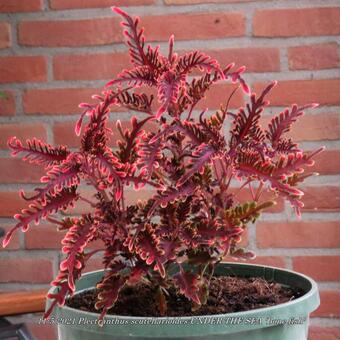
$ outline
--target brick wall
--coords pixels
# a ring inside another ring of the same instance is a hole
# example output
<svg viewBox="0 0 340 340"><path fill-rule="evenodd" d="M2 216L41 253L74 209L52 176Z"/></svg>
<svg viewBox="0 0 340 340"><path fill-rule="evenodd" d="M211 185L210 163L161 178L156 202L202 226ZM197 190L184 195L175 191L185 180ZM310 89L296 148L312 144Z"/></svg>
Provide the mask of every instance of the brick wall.
<svg viewBox="0 0 340 340"><path fill-rule="evenodd" d="M284 267L300 271L313 277L318 281L321 292L321 307L312 315L310 340L340 339L340 273L340 166L340 86L339 59L340 5L338 0L263 0L117 0L0 0L0 90L5 90L7 98L0 103L0 224L6 229L13 224L11 216L24 206L17 193L19 187L31 191L43 173L10 157L5 142L12 135L22 138L37 136L51 143L68 143L75 147L79 141L72 135L74 122L77 118L79 102L86 101L123 67L127 66L127 57L117 17L106 7L114 4L128 7L129 13L141 15L149 40L160 42L161 49L165 49L169 34L175 33L177 50L197 48L207 51L218 58L223 65L232 61L248 67L247 79L255 91L261 89L268 80L277 79L280 83L271 95L272 112L278 112L285 104L317 102L322 105L306 115L296 126L292 134L307 150L326 144L327 150L320 157L316 169L321 175L306 182L305 210L302 220L297 220L288 206L281 203L250 229L247 244L259 254L256 262ZM17 234L7 250L0 249L0 290L5 291L47 286L57 271L59 258L58 243L60 236L50 224L34 228L35 233ZM38 339L44 339L53 329L36 325L37 314L13 318L27 321ZM226 90L218 87L207 100L211 109L218 107ZM131 117L129 112L113 112L111 118L126 121ZM241 105L245 98L239 94L232 106Z"/></svg>

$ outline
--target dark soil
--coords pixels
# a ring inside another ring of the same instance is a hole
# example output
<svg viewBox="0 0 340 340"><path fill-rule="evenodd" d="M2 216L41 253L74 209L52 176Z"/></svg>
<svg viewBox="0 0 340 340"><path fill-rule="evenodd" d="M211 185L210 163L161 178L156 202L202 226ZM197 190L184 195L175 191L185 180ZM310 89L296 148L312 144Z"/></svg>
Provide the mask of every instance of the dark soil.
<svg viewBox="0 0 340 340"><path fill-rule="evenodd" d="M168 289L169 295L167 298L167 311L166 316L182 316L205 315L219 314L243 311L271 306L283 303L294 299L304 294L303 293L280 285L274 282L269 282L261 278L214 277L211 281L208 301L206 305L202 306L199 310L193 312L191 309L192 305L184 296L178 295L176 290L173 288ZM119 298L114 307L109 310L108 314L117 315L149 317L157 317L161 316L155 303L156 289L145 284L141 284L134 286L125 286L120 293ZM93 289L75 295L67 300L66 304L73 308L98 313L94 306L96 299L97 290Z"/></svg>

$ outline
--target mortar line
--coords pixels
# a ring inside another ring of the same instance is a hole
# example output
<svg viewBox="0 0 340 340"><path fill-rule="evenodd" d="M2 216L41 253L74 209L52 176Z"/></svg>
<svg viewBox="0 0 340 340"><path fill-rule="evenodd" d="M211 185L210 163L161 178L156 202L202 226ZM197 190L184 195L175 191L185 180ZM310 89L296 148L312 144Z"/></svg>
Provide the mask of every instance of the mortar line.
<svg viewBox="0 0 340 340"><path fill-rule="evenodd" d="M309 0L287 0L282 3L282 1L273 1L270 3L263 1L240 3L212 4L212 3L205 4L185 5L180 6L172 5L165 6L159 2L155 5L133 6L126 7L121 6L123 9L128 11L130 15L163 15L166 8L166 14L180 13L180 14L209 12L236 11L241 11L253 9L263 10L270 9L299 9L321 7L338 7L339 4L337 0L313 0L313 3ZM112 18L118 18L112 13L110 13L109 7L105 8L76 9L40 11L35 12L17 13L15 15L18 19L43 20L49 19L60 20L65 20L65 15L67 19L92 18L103 18L107 17ZM0 20L7 15L0 13Z"/></svg>
<svg viewBox="0 0 340 340"><path fill-rule="evenodd" d="M207 49L207 43L210 49L215 49L219 50L228 49L252 48L285 47L306 46L315 44L330 43L336 43L340 35L322 35L324 36L290 37L283 38L279 37L270 38L260 37L248 36L207 39L179 40L175 41L175 48L179 51L195 49ZM66 55L112 53L127 52L127 49L123 41L115 43L109 43L104 45L72 46L33 46L15 45L10 49L5 49L0 52L1 56L11 55L15 52L16 55L28 55L26 54L37 55L48 53L52 55L66 54ZM166 51L168 46L166 41L147 41L154 45L160 45L161 51Z"/></svg>

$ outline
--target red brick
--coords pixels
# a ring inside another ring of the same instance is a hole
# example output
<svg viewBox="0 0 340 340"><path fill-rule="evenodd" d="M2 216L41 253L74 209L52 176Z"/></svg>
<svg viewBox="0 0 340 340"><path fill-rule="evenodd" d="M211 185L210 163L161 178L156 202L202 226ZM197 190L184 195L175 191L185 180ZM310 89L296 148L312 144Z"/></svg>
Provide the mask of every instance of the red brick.
<svg viewBox="0 0 340 340"><path fill-rule="evenodd" d="M209 13L179 14L156 16L147 16L141 18L141 22L145 29L147 39L156 40L168 40L171 35L174 34L176 40L208 39L223 38L231 36L243 36L245 33L245 19L243 14L236 12L211 12ZM162 27L162 29L155 29L155 27Z"/></svg>
<svg viewBox="0 0 340 340"><path fill-rule="evenodd" d="M3 248L1 244L1 243L0 244L0 252L3 251L12 250L16 250L20 248L20 246L19 233L14 233L9 244L8 244L6 248ZM1 228L7 233L14 225L14 222L13 225L4 225L2 222L1 224ZM0 239L0 242L3 240L1 239Z"/></svg>
<svg viewBox="0 0 340 340"><path fill-rule="evenodd" d="M7 48L11 46L11 29L9 23L5 22L0 22L0 48Z"/></svg>
<svg viewBox="0 0 340 340"><path fill-rule="evenodd" d="M25 249L61 249L61 241L66 233L62 231L58 231L56 226L50 225L43 224L36 226L34 225L25 235Z"/></svg>
<svg viewBox="0 0 340 340"><path fill-rule="evenodd" d="M0 12L10 13L21 12L25 12L40 11L42 8L42 0L0 0Z"/></svg>
<svg viewBox="0 0 340 340"><path fill-rule="evenodd" d="M288 48L288 54L289 68L292 70L312 70L333 68L337 68L339 65L339 57L338 48L337 44L333 43L328 44L310 45L304 46L300 46Z"/></svg>
<svg viewBox="0 0 340 340"><path fill-rule="evenodd" d="M280 222L260 222L257 226L257 242L259 248L302 248L306 247L315 248L336 248L340 247L340 230L338 221L308 221L293 222L284 221Z"/></svg>
<svg viewBox="0 0 340 340"><path fill-rule="evenodd" d="M105 54L101 53L101 54L71 55L59 55L54 57L53 66L54 78L57 80L85 80L106 79L110 79L114 77L125 68L130 68L130 62L127 53L113 53Z"/></svg>
<svg viewBox="0 0 340 340"><path fill-rule="evenodd" d="M293 258L293 269L297 271L305 274L310 276L316 280L321 281L340 281L340 273L338 269L340 262L340 256L298 256Z"/></svg>
<svg viewBox="0 0 340 340"><path fill-rule="evenodd" d="M122 41L121 29L119 25L119 20L115 18L104 18L94 19L75 20L41 21L24 21L19 23L18 28L18 38L19 44L29 46L47 46L51 47L68 46L88 46L109 44Z"/></svg>
<svg viewBox="0 0 340 340"><path fill-rule="evenodd" d="M201 100L196 107L198 109L203 109L207 108L212 109L219 109L222 103L224 106L227 102L229 97L234 89L235 89L236 85L228 84L220 84L222 83L213 85L210 89L206 94L206 98ZM229 108L238 108L244 105L244 99L243 94L241 89L238 89L234 94L229 104Z"/></svg>
<svg viewBox="0 0 340 340"><path fill-rule="evenodd" d="M319 173L322 175L333 175L340 174L339 160L340 158L340 150L326 150L319 154L315 157L315 166L309 168L308 167L309 171L314 171Z"/></svg>
<svg viewBox="0 0 340 340"><path fill-rule="evenodd" d="M291 105L293 102L301 105L315 102L321 105L339 105L340 103L339 89L340 85L340 79L319 79L317 80L299 80L279 81L278 85L273 89L267 97L270 101L272 105ZM268 83L255 83L253 89L256 93L260 93Z"/></svg>
<svg viewBox="0 0 340 340"><path fill-rule="evenodd" d="M322 113L318 114L309 115L307 114L294 124L291 131L287 135L295 140L304 141L329 140L336 140L340 138L340 115L335 113Z"/></svg>
<svg viewBox="0 0 340 340"><path fill-rule="evenodd" d="M111 0L89 0L85 1L81 0L71 0L73 1L65 0L50 0L50 5L52 9L65 9L88 8L96 8L109 7L113 5L118 6L137 6L150 5L155 3L155 0L115 0L114 2Z"/></svg>
<svg viewBox="0 0 340 340"><path fill-rule="evenodd" d="M327 212L336 211L340 211L340 187L330 186L324 185L320 187L312 187L304 188L305 194L303 198L304 206L303 210L308 211L320 211Z"/></svg>
<svg viewBox="0 0 340 340"><path fill-rule="evenodd" d="M289 9L259 10L255 12L253 23L253 32L254 36L271 37L311 36L330 35L336 35L340 33L340 7L335 7L333 8L330 7L326 8L309 8Z"/></svg>
<svg viewBox="0 0 340 340"><path fill-rule="evenodd" d="M32 232L25 233L25 249L61 249L61 241L65 235L65 231L58 231L56 226L52 225L46 225L32 226ZM102 241L98 240L87 245L87 249L102 249L103 245Z"/></svg>
<svg viewBox="0 0 340 340"><path fill-rule="evenodd" d="M78 105L83 102L94 103L97 101L91 98L92 94L100 93L99 89L89 88L71 88L65 89L33 89L24 91L23 100L24 112L27 114L58 115L69 114L78 114L84 110L78 107Z"/></svg>
<svg viewBox="0 0 340 340"><path fill-rule="evenodd" d="M239 3L257 1L255 0L165 0L165 4L170 5L187 5L194 4L213 3Z"/></svg>
<svg viewBox="0 0 340 340"><path fill-rule="evenodd" d="M25 82L42 82L46 81L47 77L47 66L45 57L41 56L9 56L5 57L0 57L0 83L7 83L16 82L20 83Z"/></svg>
<svg viewBox="0 0 340 340"><path fill-rule="evenodd" d="M58 122L54 124L53 133L54 131L54 139L57 144L65 144L71 147L75 147L79 146L80 142L80 138L76 136L74 132L75 122ZM114 147L116 144L117 139L120 139L120 135L116 127L115 122L111 122L107 125L112 131L109 137L110 139L109 144ZM155 131L157 124L153 123L144 124L147 131ZM130 121L121 121L123 129L131 128Z"/></svg>
<svg viewBox="0 0 340 340"><path fill-rule="evenodd" d="M207 54L217 59L221 66L223 67L233 62L234 62L239 66L245 65L248 72L255 72L276 71L280 71L280 64L279 49L275 48L266 48L248 47L246 48L238 48L218 50L209 50L203 51Z"/></svg>
<svg viewBox="0 0 340 340"><path fill-rule="evenodd" d="M340 297L340 291L334 291L336 290L332 291L320 291L320 298L321 302L320 306L316 311L312 313L312 317L316 317L314 316L321 317L340 317L340 303L339 305Z"/></svg>
<svg viewBox="0 0 340 340"><path fill-rule="evenodd" d="M0 158L0 183L39 183L41 178L45 173L44 168L24 162L18 158Z"/></svg>
<svg viewBox="0 0 340 340"><path fill-rule="evenodd" d="M56 21L26 21L19 23L18 30L19 43L28 46L80 46L84 45L88 46L109 44L122 41L123 38L119 24L120 20L116 18L97 18L99 19L64 21L60 20ZM154 16L146 16L141 18L142 23L145 28L150 40L167 40L171 34L175 34L177 40L198 39L209 39L220 38L228 36L242 36L245 32L245 19L242 13L206 13L202 14L182 14ZM155 30L154 27L162 27L162 30ZM187 28L187 22L190 22L190 29ZM166 20L167 26L163 25Z"/></svg>
<svg viewBox="0 0 340 340"><path fill-rule="evenodd" d="M309 329L309 335L308 340L336 340L340 339L340 327L327 327L311 326Z"/></svg>
<svg viewBox="0 0 340 340"><path fill-rule="evenodd" d="M48 283L52 280L53 276L53 267L52 260L48 259L38 258L28 258L27 255L25 257L5 258L4 257L0 258L0 282L15 282L38 283Z"/></svg>
<svg viewBox="0 0 340 340"><path fill-rule="evenodd" d="M75 122L56 122L53 128L54 140L56 144L64 144L69 146L70 147L79 147L80 143L80 137L77 137L74 131L75 126Z"/></svg>
<svg viewBox="0 0 340 340"><path fill-rule="evenodd" d="M308 113L314 110L306 110L306 114L292 125L291 131L287 132L285 137L289 137L296 141L313 141L334 140L338 140L340 136L340 114L334 113L330 113L310 114ZM263 128L267 128L267 127L273 116L264 116L259 120Z"/></svg>
<svg viewBox="0 0 340 340"><path fill-rule="evenodd" d="M0 206L0 217L13 217L13 215L19 213L22 209L27 208L28 205L26 201L19 197L19 193L16 191L0 191L0 202L3 202Z"/></svg>
<svg viewBox="0 0 340 340"><path fill-rule="evenodd" d="M15 102L14 93L10 91L3 91L3 92L5 95L5 97L1 97L0 100L0 116L13 116L15 113L16 108L15 106Z"/></svg>
<svg viewBox="0 0 340 340"><path fill-rule="evenodd" d="M268 266L272 266L281 268L285 268L286 267L284 258L279 256L257 256L255 259L251 260L243 261L245 260L236 260L230 257L225 257L223 261L232 262L247 263L252 264L256 264Z"/></svg>
<svg viewBox="0 0 340 340"><path fill-rule="evenodd" d="M46 132L45 128L43 124L35 123L31 123L23 124L17 123L19 124L0 124L0 149L8 149L7 142L11 137L15 136L24 142L26 139L35 137L39 139L46 140Z"/></svg>

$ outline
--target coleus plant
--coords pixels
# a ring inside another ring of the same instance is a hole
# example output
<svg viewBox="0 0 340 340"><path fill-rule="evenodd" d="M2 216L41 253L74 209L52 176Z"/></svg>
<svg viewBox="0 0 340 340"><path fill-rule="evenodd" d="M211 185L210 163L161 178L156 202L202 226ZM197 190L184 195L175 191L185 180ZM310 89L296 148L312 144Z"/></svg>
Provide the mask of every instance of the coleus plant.
<svg viewBox="0 0 340 340"><path fill-rule="evenodd" d="M234 70L234 63L222 68L216 60L199 51L193 51L179 56L174 51L174 36L170 37L168 56L162 55L158 47L145 46L144 30L139 28L139 19L131 17L116 6L113 11L120 14L133 67L123 71L107 85L101 95L95 95L98 104L79 104L84 110L75 127L75 133L80 136L84 118L89 117L83 130L80 149L74 151L65 146L53 146L34 138L23 143L15 137L8 141L13 155L20 155L24 161L43 166L47 174L40 179L44 186L36 189L34 195L29 197L22 190L21 197L29 202L28 207L14 217L19 221L2 242L6 247L13 233L21 228L25 233L33 223L45 219L67 232L61 244L65 257L60 266L59 274L51 284L59 288L57 293L47 295L54 301L44 317L49 316L56 304L64 305L66 297L75 293L75 282L80 276L88 260L98 251L103 252L103 265L106 270L98 286L97 306L101 320L118 299L120 290L125 286L145 282L156 287L155 299L158 303L160 315L166 315L167 290L171 285L192 302L193 309L197 309L207 301L210 281L216 265L227 255L240 258L252 258L254 254L239 247L240 240L248 224L255 221L263 211L271 207L280 196L289 201L297 214L301 212L303 191L296 186L313 173L304 173L304 168L314 164L312 158L323 149L305 153L286 134L305 109L312 108L317 104L301 106L294 105L273 118L265 129L260 126L261 113L269 103L265 98L277 83L271 82L258 97L251 92L243 77L244 67ZM232 94L223 99L226 103L213 114L198 111L197 106L214 83L227 81L238 84L250 97L249 103L233 113L228 107ZM133 115L130 128L123 129L119 120L115 123L120 136L114 149L108 145L111 130L107 126L110 110L115 105L137 112L139 117ZM129 185L138 190L144 187L153 188L154 194L151 198L128 205L126 197ZM93 212L77 217L68 217L58 214L79 201L86 201ZM96 191L92 198L83 197L79 189L83 183L93 187ZM154 104L153 97L135 89L140 88L156 88L159 102ZM85 251L86 246L97 240L103 241L104 249ZM152 132L145 128L151 122L158 127ZM231 127L229 133L225 133L225 123L228 119Z"/></svg>

